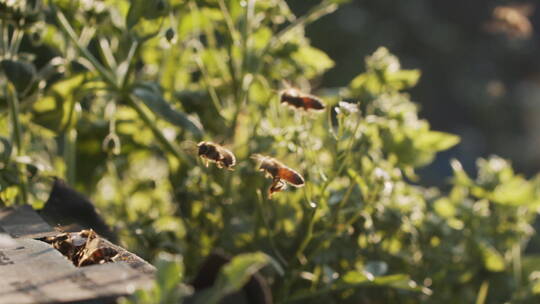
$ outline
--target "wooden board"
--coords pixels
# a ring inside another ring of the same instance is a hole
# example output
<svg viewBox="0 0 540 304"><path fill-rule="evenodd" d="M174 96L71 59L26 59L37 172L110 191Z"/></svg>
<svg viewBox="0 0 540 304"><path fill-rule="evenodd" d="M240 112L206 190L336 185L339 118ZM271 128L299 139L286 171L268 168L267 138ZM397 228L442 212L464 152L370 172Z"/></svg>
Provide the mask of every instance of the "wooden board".
<svg viewBox="0 0 540 304"><path fill-rule="evenodd" d="M0 303L21 304L65 303L114 303L115 298L131 294L138 288L148 288L152 285L154 268L142 259L118 246L110 244L121 252L122 262L110 263L77 268L65 257L58 251L48 244L37 239L59 233L47 225L30 207L21 207L16 209L6 208L0 210L0 228L2 232L0 244Z"/></svg>

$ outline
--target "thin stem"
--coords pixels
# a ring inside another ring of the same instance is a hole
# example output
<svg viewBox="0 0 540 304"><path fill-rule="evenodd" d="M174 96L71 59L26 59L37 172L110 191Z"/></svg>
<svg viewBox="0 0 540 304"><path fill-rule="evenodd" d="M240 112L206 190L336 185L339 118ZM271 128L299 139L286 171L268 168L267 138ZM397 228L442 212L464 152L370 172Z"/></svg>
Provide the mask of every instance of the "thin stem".
<svg viewBox="0 0 540 304"><path fill-rule="evenodd" d="M304 235L299 244L296 250L295 255L296 258L301 259L303 252L311 240L313 235L313 229L315 221L315 217L317 209L315 208L313 209L308 209L308 218L306 227Z"/></svg>
<svg viewBox="0 0 540 304"><path fill-rule="evenodd" d="M76 34L66 18L61 11L53 7L55 14L60 26L60 28L70 39L74 44L77 49L87 60L91 62L92 66L97 70L100 75L109 85L115 89L119 89L118 85L117 80L104 66L100 64L98 60L92 55L88 49L81 44Z"/></svg>
<svg viewBox="0 0 540 304"><path fill-rule="evenodd" d="M265 216L265 212L263 209L263 196L260 190L257 190L257 205L259 213L259 215L263 222L267 231L268 240L271 248L276 256L283 265L287 265L287 263L283 256L280 252L276 244L275 245L274 235L274 231L271 229L266 217Z"/></svg>
<svg viewBox="0 0 540 304"><path fill-rule="evenodd" d="M201 22L198 18L194 20L193 25L196 30L194 31L197 35L201 35L203 32L207 39L207 43L210 49L218 49L218 44L215 32L214 23L209 23L205 24L204 28L201 28ZM216 52L209 52L208 54L212 59L213 62L220 71L220 75L227 76L232 77L226 67L225 60L220 60L216 59ZM200 11L195 1L190 1L189 4L192 16L200 16ZM203 50L205 47L203 44L202 46ZM228 78L227 81L231 81Z"/></svg>
<svg viewBox="0 0 540 304"><path fill-rule="evenodd" d="M71 128L63 134L64 142L63 150L64 160L66 164L66 179L69 185L75 185L76 181L76 153L77 131L75 128Z"/></svg>
<svg viewBox="0 0 540 304"><path fill-rule="evenodd" d="M489 286L489 282L490 281L486 280L484 281L483 281L478 292L475 304L484 304L487 297Z"/></svg>
<svg viewBox="0 0 540 304"><path fill-rule="evenodd" d="M18 53L19 48L23 37L24 32L18 27L16 26L14 29L11 41L10 49L9 51L12 56L13 56Z"/></svg>
<svg viewBox="0 0 540 304"><path fill-rule="evenodd" d="M7 58L9 58L9 35L8 24L6 20L1 20L0 21L2 21L2 26L1 30L2 36L2 43L4 56Z"/></svg>
<svg viewBox="0 0 540 304"><path fill-rule="evenodd" d="M99 40L100 49L104 59L110 69L116 69L117 67L117 63L115 58L113 54L112 53L111 46L109 42L106 38L102 37Z"/></svg>
<svg viewBox="0 0 540 304"><path fill-rule="evenodd" d="M230 33L231 33L233 43L234 42L238 42L239 40L240 35L238 31L234 26L234 22L232 17L224 1L222 0L218 0L218 3L223 15Z"/></svg>
<svg viewBox="0 0 540 304"><path fill-rule="evenodd" d="M220 98L213 86L211 84L210 80L210 76L202 60L200 55L200 51L201 45L196 43L194 44L197 55L195 58L195 61L199 68L202 74L204 83L207 88L209 94L212 102L215 108L219 115L223 118L222 113L222 105L223 103Z"/></svg>
<svg viewBox="0 0 540 304"><path fill-rule="evenodd" d="M260 54L265 54L270 49L280 42L283 37L290 32L297 28L301 26L305 26L310 23L322 17L335 11L338 7L338 5L334 3L330 3L324 0L323 2L309 10L305 15L296 19L286 27L273 36L271 40L263 50Z"/></svg>
<svg viewBox="0 0 540 304"><path fill-rule="evenodd" d="M133 69L134 65L132 61L140 45L138 41L135 40L132 44L130 48L127 56L125 60L121 65L127 65L127 66L118 76L120 80L121 84L121 88L123 91L127 90L129 82L130 75Z"/></svg>
<svg viewBox="0 0 540 304"><path fill-rule="evenodd" d="M520 242L518 242L512 246L512 258L513 266L514 278L516 285L516 286L521 287L522 268L521 257L521 246Z"/></svg>
<svg viewBox="0 0 540 304"><path fill-rule="evenodd" d="M362 119L358 118L357 117L357 122L353 132L349 141L345 152L346 154L340 166L337 171L336 170L335 176L339 176L347 165L352 151L352 148L356 138L356 134L358 131L360 127Z"/></svg>
<svg viewBox="0 0 540 304"><path fill-rule="evenodd" d="M343 224L339 226L335 233L332 234L317 244L314 249L310 252L309 256L312 256L322 249L324 242L328 242L330 243L342 234L346 229L357 221L364 213L361 210L356 213ZM377 200L377 195L381 189L382 185L379 184L371 191L369 196L366 199L366 204L369 205Z"/></svg>
<svg viewBox="0 0 540 304"><path fill-rule="evenodd" d="M339 217L339 213L348 200L356 184L357 183L351 182L345 194L334 210L333 218L331 222L333 227L338 223Z"/></svg>
<svg viewBox="0 0 540 304"><path fill-rule="evenodd" d="M16 150L15 153L16 156L24 156L24 149L23 151L21 124L19 118L19 101L17 95L16 90L8 86L10 85L5 85L5 95L8 100L10 111L12 128L13 132L13 138L15 145ZM21 199L23 203L28 203L28 191L27 178L25 173L26 169L24 164L18 164L18 170L20 181L19 186L21 193Z"/></svg>
<svg viewBox="0 0 540 304"><path fill-rule="evenodd" d="M136 111L139 116L152 131L156 137L156 138L163 146L166 150L175 156L178 160L183 161L185 160L185 157L180 154L174 145L166 138L158 127L155 123L155 119L151 118L146 112L142 105L138 102L134 96L129 95L125 97L127 104L132 107Z"/></svg>

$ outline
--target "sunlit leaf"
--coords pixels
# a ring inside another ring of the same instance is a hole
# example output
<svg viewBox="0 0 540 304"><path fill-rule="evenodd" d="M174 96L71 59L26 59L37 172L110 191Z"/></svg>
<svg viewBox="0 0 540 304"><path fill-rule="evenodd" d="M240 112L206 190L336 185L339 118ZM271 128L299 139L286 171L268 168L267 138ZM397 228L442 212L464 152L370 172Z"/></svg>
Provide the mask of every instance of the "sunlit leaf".
<svg viewBox="0 0 540 304"><path fill-rule="evenodd" d="M531 203L535 203L535 190L533 185L528 181L521 177L516 176L511 180L507 182L501 184L497 186L491 195L493 201L500 204L518 206L524 204Z"/></svg>
<svg viewBox="0 0 540 304"><path fill-rule="evenodd" d="M310 78L327 70L334 66L333 60L328 57L325 53L318 49L308 46L304 46L306 47L299 48L298 51L292 54L292 58L299 64L306 69L305 77Z"/></svg>
<svg viewBox="0 0 540 304"><path fill-rule="evenodd" d="M500 253L494 248L488 244L481 242L479 245L482 252L484 261L484 265L489 271L498 272L504 271L505 267L505 263L504 259Z"/></svg>
<svg viewBox="0 0 540 304"><path fill-rule="evenodd" d="M395 72L386 74L385 79L390 86L397 90L402 90L414 87L417 83L421 75L420 70L402 70Z"/></svg>
<svg viewBox="0 0 540 304"><path fill-rule="evenodd" d="M196 136L202 136L202 125L198 122L185 114L175 109L157 92L141 87L139 87L133 90L133 94L139 98L156 114L170 123L184 128Z"/></svg>
<svg viewBox="0 0 540 304"><path fill-rule="evenodd" d="M446 150L454 146L459 143L460 139L458 136L452 134L436 131L429 131L415 138L415 146L423 150L432 151L441 151Z"/></svg>
<svg viewBox="0 0 540 304"><path fill-rule="evenodd" d="M249 280L250 276L269 263L270 260L268 256L262 253L258 252L256 253L242 254L235 257L221 270L216 283L219 286L222 293L227 294L239 290Z"/></svg>
<svg viewBox="0 0 540 304"><path fill-rule="evenodd" d="M175 217L169 216L163 216L155 221L153 225L157 232L161 232L168 231L175 233L180 238L184 237L185 233L185 228L181 219Z"/></svg>
<svg viewBox="0 0 540 304"><path fill-rule="evenodd" d="M228 294L238 291L244 286L252 275L271 261L268 256L260 252L255 253L242 254L235 257L221 269L217 279L213 287L198 297L196 303L201 304L205 303L210 304L218 303L218 301Z"/></svg>
<svg viewBox="0 0 540 304"><path fill-rule="evenodd" d="M181 282L183 275L183 268L182 257L165 253L159 254L155 263L158 271L157 272L156 280L160 289L167 291L175 288L177 284Z"/></svg>

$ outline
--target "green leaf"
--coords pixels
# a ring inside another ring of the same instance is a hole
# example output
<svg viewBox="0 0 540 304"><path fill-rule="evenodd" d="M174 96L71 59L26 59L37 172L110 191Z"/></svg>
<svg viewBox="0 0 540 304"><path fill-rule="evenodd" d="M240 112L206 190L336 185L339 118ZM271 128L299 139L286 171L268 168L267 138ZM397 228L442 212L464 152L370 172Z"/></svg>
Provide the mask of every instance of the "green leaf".
<svg viewBox="0 0 540 304"><path fill-rule="evenodd" d="M402 90L414 87L417 83L422 73L418 70L401 70L399 71L385 74L385 79L388 85L397 90Z"/></svg>
<svg viewBox="0 0 540 304"><path fill-rule="evenodd" d="M349 271L343 276L342 280L347 283L352 284L360 284L364 283L369 282L369 281L368 277L364 273L357 271Z"/></svg>
<svg viewBox="0 0 540 304"><path fill-rule="evenodd" d="M367 195L369 192L369 188L364 178L357 172L354 169L350 168L347 171L348 175L357 183L359 187L364 200L365 200Z"/></svg>
<svg viewBox="0 0 540 304"><path fill-rule="evenodd" d="M156 282L159 287L164 293L169 292L175 288L177 284L181 283L184 267L183 269L182 259L180 256L168 254L169 253L160 253L155 263L157 269Z"/></svg>
<svg viewBox="0 0 540 304"><path fill-rule="evenodd" d="M309 46L305 46L298 49L298 51L292 54L293 60L302 67L304 68L305 78L311 78L324 72L334 66L334 61L327 55L322 51L316 48Z"/></svg>
<svg viewBox="0 0 540 304"><path fill-rule="evenodd" d="M456 209L455 207L449 199L445 197L439 199L434 202L434 208L437 214L444 218L452 218L456 213Z"/></svg>
<svg viewBox="0 0 540 304"><path fill-rule="evenodd" d="M517 206L536 202L535 188L532 183L528 181L522 177L517 176L504 183L498 184L492 193L491 193L490 197L493 202L505 205Z"/></svg>
<svg viewBox="0 0 540 304"><path fill-rule="evenodd" d="M128 29L130 29L137 24L142 17L148 1L144 0L131 0L131 4L126 18L126 24Z"/></svg>
<svg viewBox="0 0 540 304"><path fill-rule="evenodd" d="M459 136L443 132L435 131L429 131L423 133L415 139L415 146L422 150L435 152L440 151L446 150L458 144L460 140Z"/></svg>
<svg viewBox="0 0 540 304"><path fill-rule="evenodd" d="M221 270L217 280L216 285L219 286L222 293L227 294L238 291L240 289L246 284L250 277L260 269L270 262L269 258L266 254L259 252L254 253L242 254L233 258L231 262L224 266Z"/></svg>
<svg viewBox="0 0 540 304"><path fill-rule="evenodd" d="M148 87L138 87L133 90L133 94L140 99L156 114L170 123L184 128L198 137L202 136L202 125L197 121L192 119L185 114L174 109L156 90L152 90Z"/></svg>
<svg viewBox="0 0 540 304"><path fill-rule="evenodd" d="M216 282L214 286L197 297L196 304L214 304L219 302L224 297L241 289L248 281L252 275L270 262L270 258L265 254L260 252L255 253L241 254L235 257L221 269Z"/></svg>
<svg viewBox="0 0 540 304"><path fill-rule="evenodd" d="M60 132L66 129L66 128L75 126L77 120L76 111L76 92L81 86L85 78L85 77L82 73L55 83L48 91L46 96L41 98L34 103L32 107L33 121L42 126L55 132Z"/></svg>
<svg viewBox="0 0 540 304"><path fill-rule="evenodd" d="M169 231L176 234L178 238L183 238L185 235L185 228L183 223L181 219L177 217L171 216L162 216L153 223L153 227L156 231L157 232L164 232Z"/></svg>
<svg viewBox="0 0 540 304"><path fill-rule="evenodd" d="M31 86L34 81L36 74L36 70L33 64L29 62L17 61L5 59L0 64L7 78L14 86L18 93L24 93L26 89Z"/></svg>
<svg viewBox="0 0 540 304"><path fill-rule="evenodd" d="M483 256L484 265L487 270L494 272L500 272L505 270L505 263L504 259L500 253L494 248L490 245L480 241L479 245Z"/></svg>
<svg viewBox="0 0 540 304"><path fill-rule="evenodd" d="M456 159L452 159L450 162L453 172L454 176L453 178L453 182L457 185L466 186L470 186L472 183L472 181L468 175L463 168L462 164Z"/></svg>
<svg viewBox="0 0 540 304"><path fill-rule="evenodd" d="M342 277L342 282L347 283L348 287L352 287L375 286L386 286L399 289L414 291L422 291L422 287L413 282L408 275L404 274L396 274L369 278L369 276L362 272L356 271L349 271Z"/></svg>
<svg viewBox="0 0 540 304"><path fill-rule="evenodd" d="M136 25L143 19L151 20L167 15L168 9L169 11L169 6L166 0L131 0L131 5L128 12L126 19L126 25L129 30Z"/></svg>

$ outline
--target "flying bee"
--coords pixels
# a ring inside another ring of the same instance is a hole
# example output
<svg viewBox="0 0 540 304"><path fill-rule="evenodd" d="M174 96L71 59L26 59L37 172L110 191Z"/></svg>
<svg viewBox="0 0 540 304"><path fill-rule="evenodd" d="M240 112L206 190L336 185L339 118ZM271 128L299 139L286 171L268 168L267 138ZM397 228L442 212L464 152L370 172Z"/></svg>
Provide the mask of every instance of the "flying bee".
<svg viewBox="0 0 540 304"><path fill-rule="evenodd" d="M293 88L288 88L281 91L280 96L280 102L285 103L296 108L302 109L306 111L311 110L324 110L325 106L321 99L313 95L308 94L304 93L297 89Z"/></svg>
<svg viewBox="0 0 540 304"><path fill-rule="evenodd" d="M305 182L303 177L299 173L292 169L288 167L279 161L271 157L256 154L251 157L259 162L258 169L264 172L266 176L272 178L272 183L268 191L270 199L272 197L273 193L282 191L286 188L286 184L296 187L300 187L304 186Z"/></svg>
<svg viewBox="0 0 540 304"><path fill-rule="evenodd" d="M236 159L233 153L229 150L225 148L220 145L210 142L203 141L197 145L198 149L198 156L202 158L205 162L206 167L208 167L209 162L215 162L218 168L225 168L229 170L233 170L233 167L236 163Z"/></svg>

